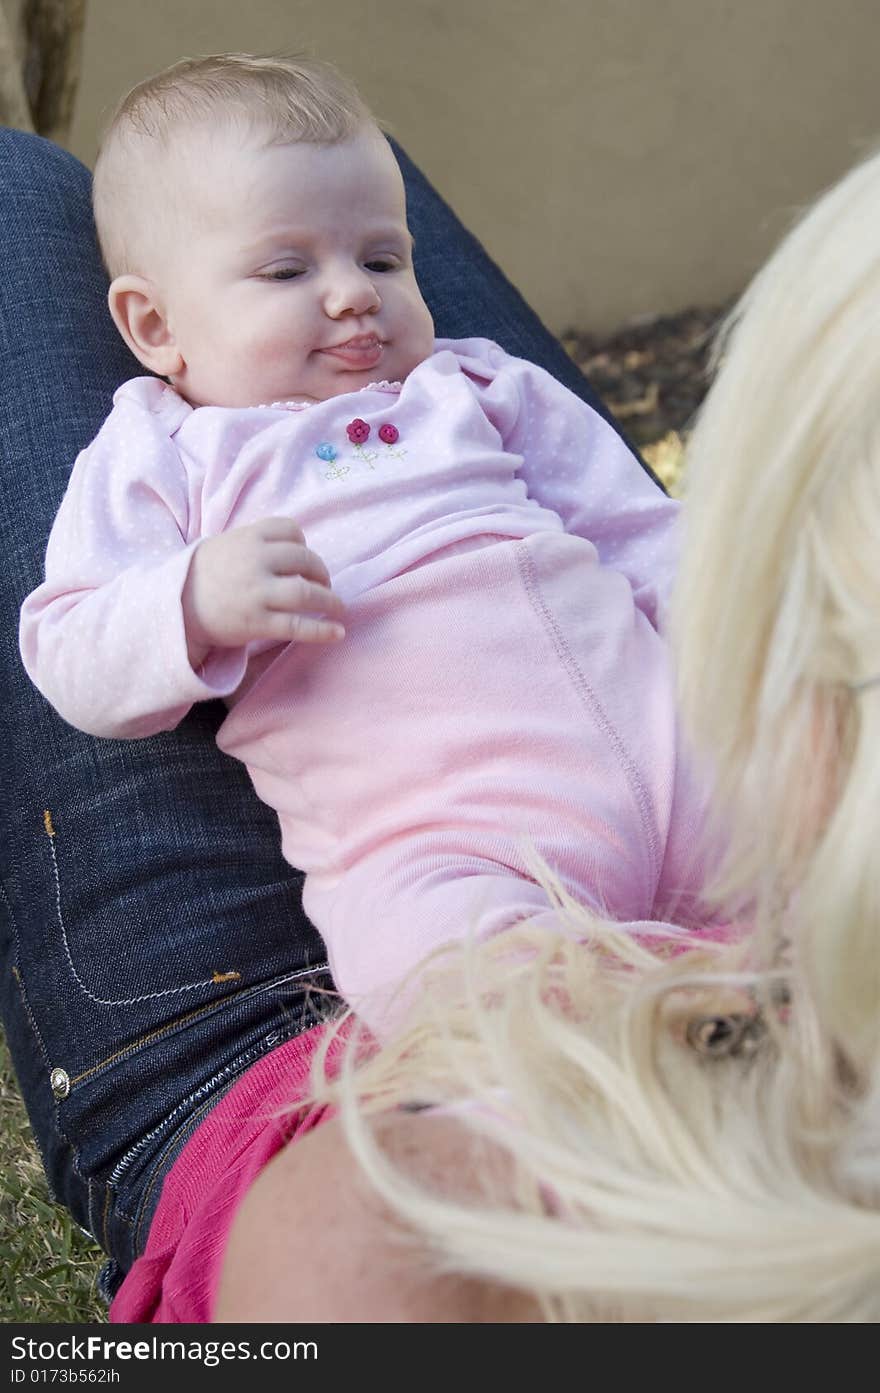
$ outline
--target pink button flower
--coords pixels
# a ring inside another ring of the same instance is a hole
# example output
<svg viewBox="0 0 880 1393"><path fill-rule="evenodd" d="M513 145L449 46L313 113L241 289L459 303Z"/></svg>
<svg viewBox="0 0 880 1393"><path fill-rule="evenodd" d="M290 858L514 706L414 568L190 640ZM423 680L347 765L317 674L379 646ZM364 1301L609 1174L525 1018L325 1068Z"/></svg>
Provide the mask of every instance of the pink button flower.
<svg viewBox="0 0 880 1393"><path fill-rule="evenodd" d="M381 426L378 433L381 440L388 445L393 445L399 440L399 431L393 424L388 423Z"/></svg>
<svg viewBox="0 0 880 1393"><path fill-rule="evenodd" d="M363 444L368 438L370 434L370 427L366 422L359 418L355 418L347 427L347 434L349 439L353 444L358 445Z"/></svg>

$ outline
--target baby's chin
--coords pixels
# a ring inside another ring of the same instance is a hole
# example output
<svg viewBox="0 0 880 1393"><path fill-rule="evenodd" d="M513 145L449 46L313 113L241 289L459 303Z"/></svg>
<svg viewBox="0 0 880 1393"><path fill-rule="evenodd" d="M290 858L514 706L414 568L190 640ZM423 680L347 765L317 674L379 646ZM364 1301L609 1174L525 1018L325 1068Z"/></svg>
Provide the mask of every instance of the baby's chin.
<svg viewBox="0 0 880 1393"><path fill-rule="evenodd" d="M403 383L415 369L431 355L430 353L411 355L404 358L388 358L369 370L349 371L334 375L326 384L326 390L321 397L312 399L327 400L356 392L376 383ZM300 398L306 400L305 394Z"/></svg>
<svg viewBox="0 0 880 1393"><path fill-rule="evenodd" d="M371 369L328 372L317 377L313 374L299 387L295 381L286 383L251 381L231 389L229 384L201 384L201 390L193 390L190 384L170 379L172 387L194 408L207 406L245 409L284 403L314 404L355 393L375 383L401 383L422 363L433 354L433 338L426 352L422 346L407 353L392 353Z"/></svg>

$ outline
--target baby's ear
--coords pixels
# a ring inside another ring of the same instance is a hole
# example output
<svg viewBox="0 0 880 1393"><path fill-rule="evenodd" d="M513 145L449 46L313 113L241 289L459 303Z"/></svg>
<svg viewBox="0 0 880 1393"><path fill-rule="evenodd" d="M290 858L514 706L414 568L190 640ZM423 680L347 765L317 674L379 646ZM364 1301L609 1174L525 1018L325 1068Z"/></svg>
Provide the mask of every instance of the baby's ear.
<svg viewBox="0 0 880 1393"><path fill-rule="evenodd" d="M180 371L183 366L183 361L167 323L155 286L145 278L132 274L125 274L113 279L108 292L108 305L115 324L131 351L145 367L159 376L168 377Z"/></svg>

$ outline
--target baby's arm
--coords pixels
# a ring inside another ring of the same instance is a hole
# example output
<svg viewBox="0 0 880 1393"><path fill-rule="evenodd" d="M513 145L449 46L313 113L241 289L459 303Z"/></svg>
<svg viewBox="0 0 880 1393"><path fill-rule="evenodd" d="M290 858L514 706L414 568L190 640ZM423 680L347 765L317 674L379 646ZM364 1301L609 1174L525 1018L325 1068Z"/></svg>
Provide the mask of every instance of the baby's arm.
<svg viewBox="0 0 880 1393"><path fill-rule="evenodd" d="M77 460L48 542L45 580L23 603L20 626L21 653L28 675L64 719L90 734L115 738L141 737L175 726L194 702L231 694L244 677L250 638L313 639L337 636L320 630L320 621L290 619L305 604L336 617L342 606L323 585L323 564L301 544L301 534L288 519L269 520L208 540L190 536L188 483L183 462L163 423L137 399L120 398L97 438ZM259 590L259 556L281 564L263 590ZM267 598L273 611L268 622L262 608Z"/></svg>
<svg viewBox="0 0 880 1393"><path fill-rule="evenodd" d="M636 602L656 628L663 614L677 565L677 503L667 497L640 466L626 445L602 417L538 366L510 356L482 339L462 342L460 349L476 349L473 361L464 355L461 362L474 380L487 414L502 436L506 449L522 457L521 475L531 497L560 516L567 531L585 538L595 545L601 563L623 573L630 580ZM482 385L477 377L481 361L483 373L488 366L492 378Z"/></svg>
<svg viewBox="0 0 880 1393"><path fill-rule="evenodd" d="M188 541L189 507L185 470L169 433L143 403L119 394L114 408L95 440L78 456L48 541L44 582L25 599L20 618L20 647L25 668L37 687L66 721L91 734L118 738L142 736L175 726L194 701L234 690L244 671L243 655L231 652L198 675L189 664L180 598L196 543Z"/></svg>

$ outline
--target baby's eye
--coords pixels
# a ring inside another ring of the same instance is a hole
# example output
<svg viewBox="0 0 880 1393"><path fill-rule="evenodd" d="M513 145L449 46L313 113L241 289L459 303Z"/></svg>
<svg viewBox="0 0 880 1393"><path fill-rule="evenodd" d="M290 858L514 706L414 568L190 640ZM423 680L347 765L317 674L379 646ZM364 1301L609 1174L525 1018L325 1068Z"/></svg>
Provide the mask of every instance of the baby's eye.
<svg viewBox="0 0 880 1393"><path fill-rule="evenodd" d="M275 281L290 280L296 278L304 274L303 268L286 267L288 268L280 268L263 274L260 278Z"/></svg>
<svg viewBox="0 0 880 1393"><path fill-rule="evenodd" d="M373 273L382 273L392 271L397 268L397 263L389 258L377 258L364 263L366 269Z"/></svg>

